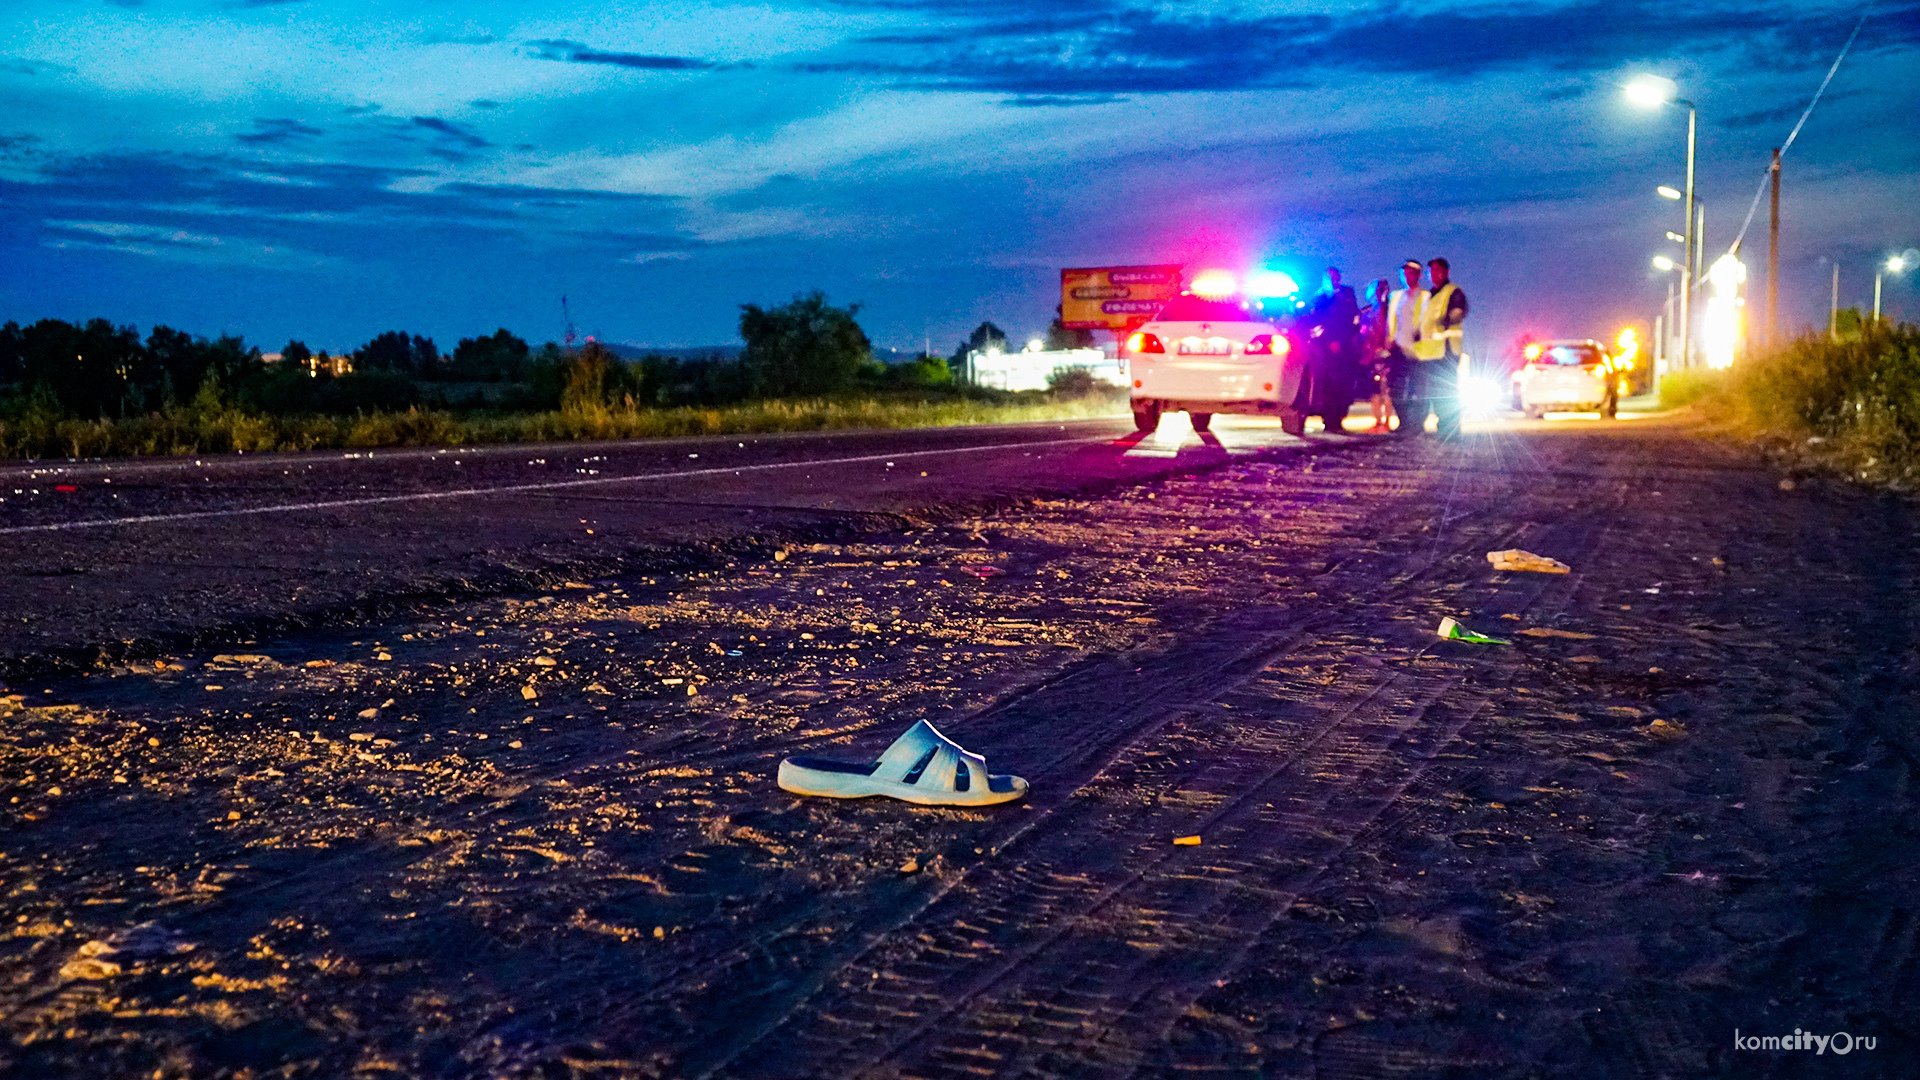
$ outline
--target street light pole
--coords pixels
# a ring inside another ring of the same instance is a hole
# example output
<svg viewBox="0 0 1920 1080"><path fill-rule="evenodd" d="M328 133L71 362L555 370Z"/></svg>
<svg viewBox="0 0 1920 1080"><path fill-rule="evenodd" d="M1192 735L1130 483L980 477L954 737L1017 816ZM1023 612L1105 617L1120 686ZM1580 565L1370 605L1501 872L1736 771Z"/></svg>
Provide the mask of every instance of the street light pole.
<svg viewBox="0 0 1920 1080"><path fill-rule="evenodd" d="M1675 102L1687 106L1688 117L1685 192L1687 219L1687 263L1691 276L1695 265L1696 247L1700 239L1695 230L1695 185L1696 109L1692 102L1683 100ZM1681 309L1682 331L1682 367L1690 367L1692 363L1691 341L1692 337L1692 322L1690 308L1690 283L1683 293Z"/></svg>

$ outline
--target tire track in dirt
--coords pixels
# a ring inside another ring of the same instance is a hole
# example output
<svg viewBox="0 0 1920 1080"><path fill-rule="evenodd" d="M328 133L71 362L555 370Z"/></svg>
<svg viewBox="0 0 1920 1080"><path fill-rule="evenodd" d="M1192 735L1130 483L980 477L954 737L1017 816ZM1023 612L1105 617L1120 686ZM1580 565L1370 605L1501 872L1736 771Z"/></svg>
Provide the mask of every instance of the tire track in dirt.
<svg viewBox="0 0 1920 1080"><path fill-rule="evenodd" d="M1089 865L1089 843L1037 854L1019 839L1039 832L1105 837L1123 831L1114 822L1072 819L1033 822L995 852L1006 860L1020 859L1022 870L985 882L974 875L892 936L920 927L925 949L913 957L847 965L838 982L856 997L862 984L887 985L882 1004L852 1008L882 1045L855 1054L851 1030L863 1026L826 1003L804 1007L820 1030L808 1041L810 1061L826 1061L832 1075L885 1075L905 1057L957 1075L1023 1075L1029 1071L1096 1070L1140 1057L1208 985L1213 974L1229 969L1330 863L1376 823L1477 714L1481 699L1469 697L1424 746L1404 747L1402 742L1440 698L1459 687L1459 675L1426 681L1413 705L1383 699L1409 679L1391 672L1342 701L1299 702L1299 714L1327 718L1260 777L1246 763L1272 754L1218 754L1202 773L1165 786L1225 802L1189 828L1233 854L1227 859L1169 848L1164 826L1127 853L1139 865L1128 877L1101 887L1055 868ZM1392 604L1441 573L1449 555L1485 550L1486 539L1467 533L1448 546L1410 553L1397 574L1367 567L1367 577L1387 583L1355 603ZM949 907L956 925L1051 930L956 989L957 969L1004 949L968 947L939 926ZM1260 652L1254 673L1222 684L1223 670L1208 671L1204 679L1214 701L1266 676L1333 619L1319 619ZM1559 551L1581 553L1599 542L1606 506L1549 530L1518 528L1499 539L1551 532ZM1334 805L1347 807L1346 831L1315 851L1252 841L1325 832ZM1183 943L1191 954L1225 950L1228 955L1208 964L1189 954L1167 965L1184 973L1175 983L1149 977L1157 949ZM1116 760L1130 757L1145 733L1175 738L1190 721L1198 701L1139 734L1129 733ZM1545 594L1547 584L1512 576L1499 587L1510 610L1525 610ZM707 1075L778 1075L781 1056L749 1053ZM1145 924L1093 927L1107 907L1163 914ZM1052 971L1094 971L1048 994L1028 984L1027 971L1044 982ZM1105 1060L1047 1061L1090 1042L1115 1056ZM1016 891L1037 878L1050 882L1035 910L1021 907ZM1269 795L1293 801L1292 813L1251 806ZM1209 862L1201 874L1176 872L1168 863ZM1256 697L1286 701L1290 687L1271 686ZM915 1018L904 1035L889 1030L903 1018ZM1412 761L1391 761L1393 750L1414 751ZM1283 776L1303 790L1273 790ZM1095 782L1126 762L1110 759ZM1080 902L1061 912L1062 891ZM1265 913L1235 925L1234 913ZM1237 744L1251 751L1261 745L1257 738ZM1555 592L1562 599L1573 591L1570 581ZM1131 996L1115 989L1144 984ZM900 970L925 974L902 980Z"/></svg>
<svg viewBox="0 0 1920 1080"><path fill-rule="evenodd" d="M1076 926L1093 917L1103 906L1115 903L1124 888L1141 888L1141 882L1158 882L1151 874L1158 863L1178 852L1165 846L1167 831L1160 829L1135 856L1154 851L1165 857L1118 884L1095 890L1083 883L1069 891L1078 897L1078 911L1062 918L1056 898L1059 886L1043 891L1044 911L1016 911L1016 906L1004 901L997 909L1005 912L987 916L983 921L1008 926L1042 926L1052 923L1058 925L1053 937L1038 944L1029 943L1018 961L1004 965L969 992L959 1004L949 1004L943 1009L935 1009L936 1016L915 1026L906 1041L865 1059L869 1068L878 1066L906 1051L906 1047L919 1045L936 1024L950 1017L994 984L1012 979L1016 969L1055 943L1068 937ZM1354 728L1374 728L1389 735L1385 742L1364 753L1348 749L1347 772L1359 761L1372 767L1388 747L1393 747L1407 726L1415 723L1432 701L1457 686L1457 678L1447 680L1427 691L1426 704L1401 713L1402 725L1386 722L1386 706L1374 700L1399 681L1397 676L1382 680L1360 695L1360 701L1340 707L1321 701L1315 707L1328 709L1331 719L1316 732L1302 752L1311 752L1311 747L1336 736L1351 741L1356 733L1342 730L1343 725L1371 711L1373 724L1353 724ZM1419 587L1444 564L1443 555L1473 549L1485 550L1485 540L1477 535L1463 535L1437 555L1431 551L1416 551L1410 557L1414 565L1392 574L1382 573L1380 567L1354 568L1354 576L1385 583L1374 588L1364 602L1388 603ZM1100 837L1116 833L1113 823L1040 820L1025 825L1015 836L994 846L995 855L1005 859L1020 858L1031 864L1033 858L1019 842L1025 835L1069 833ZM1179 707L1177 715L1161 715L1157 722L1140 730L1130 730L1123 735L1120 757L1137 747L1139 738L1159 731L1187 716L1197 703L1213 699L1248 682L1247 674L1223 684L1224 671L1218 668L1206 671L1199 681L1211 691L1200 696L1195 703ZM929 947L934 955L915 963L929 972L922 1003L949 1001L952 997L951 972L941 965L943 957L967 958L969 950L952 946L936 936ZM1257 662L1249 665L1255 675L1265 671L1331 620L1306 620L1290 635L1269 630L1265 648L1257 650ZM1296 759L1286 758L1264 778L1247 775L1243 769L1213 770L1219 774L1219 791L1243 793L1229 807L1239 807L1277 777L1287 772ZM1429 747L1419 766L1388 787L1392 793L1355 824L1347 842L1390 805L1400 792L1416 781L1439 747ZM945 891L928 907L925 915L916 919L916 923L935 923L939 904L954 896L953 905L963 906L974 915L979 901L969 901L958 891ZM1345 848L1338 844L1316 861L1309 860L1315 872L1292 876L1294 895L1313 879L1319 868ZM1316 798L1305 799L1323 817L1325 808L1351 791L1337 786ZM910 999L915 996L905 991L889 991L883 1012L895 1014L910 1010L900 999L904 996ZM1280 836L1315 817L1311 815L1272 822L1268 832ZM1063 866L1082 865L1089 861L1081 846L1060 854L1056 861ZM836 1029L823 1039L821 1050L846 1046L846 1032ZM1081 961L1049 957L1041 969L1074 970ZM1446 743L1469 721L1471 709L1448 722ZM1168 1008L1154 1010L1163 1022L1148 1026L1156 1032L1183 1007L1170 1003ZM861 1067L860 1060L836 1060L835 1074L850 1074ZM1138 967L1112 963L1113 971L1123 973L1120 983L1130 982ZM1013 889L1025 884L1035 875L1030 871L1005 878ZM1113 1031L1131 1009L1109 1010L1115 1018L1106 1024L1104 1030ZM1299 856L1275 852L1247 866L1285 860ZM839 978L842 985L857 987L862 983L857 973L859 965L848 965L856 974ZM1219 918L1217 905L1202 904L1199 919ZM877 984L883 976L881 964L869 966L867 982ZM1224 809L1208 820L1233 826L1234 818ZM1216 897L1216 903L1227 903L1233 892L1227 889ZM1186 993L1172 996L1176 999L1198 995L1198 984ZM966 893L970 894L982 888L969 877ZM1155 910L1178 910L1178 904L1156 907L1150 903L1145 906ZM767 1063L770 1072L778 1072L778 1054ZM1236 627L1227 636L1244 636L1244 628ZM1277 909L1282 912L1292 902L1290 896ZM1264 926L1249 927L1248 935L1257 934ZM743 1060L743 1075L755 1071ZM908 926L891 933L896 937L906 934ZM1329 775L1346 776L1346 771L1335 769ZM1361 777L1372 776L1371 770L1362 768ZM971 1067L977 1072L982 1062L974 1060ZM1113 756L1102 767L1112 769ZM1273 637L1284 636L1285 640L1273 644ZM1209 785L1202 783L1195 791L1205 790ZM1148 885L1147 891L1165 885ZM724 1074L727 1068L723 1065L718 1071ZM1511 532L1500 539L1511 539ZM1056 873L1049 880L1060 879Z"/></svg>
<svg viewBox="0 0 1920 1080"><path fill-rule="evenodd" d="M1047 695L1026 688L1016 693L1021 709L999 704L948 728L1000 748L1012 760L1039 760L1039 768L1021 767L1052 797L1031 800L1042 812L1073 798L1073 791L1132 740L1146 737L1186 706L1215 694L1236 667L1241 679L1259 671L1274 655L1291 647L1286 635L1310 635L1315 617L1294 610L1228 616L1200 639L1145 659L1139 672L1126 658L1111 659L1070 674ZM727 946L698 958L686 958L672 973L652 972L620 988L635 1022L649 1010L640 1000L656 992L684 991L684 983L726 984L728 970L759 971L762 963L756 950ZM841 929L838 938L854 938L855 946L833 945L811 959L820 975L809 984L818 987L848 957L880 941L903 921L946 895L959 877L931 886L866 915L867 923ZM1310 504L1301 517L1315 517L1312 533L1323 535L1375 520L1378 510L1318 502L1314 483L1301 492L1288 491ZM1369 555L1340 565L1341 575L1373 591L1406 589L1423 571L1388 575L1368 568ZM724 753L735 764L769 763L795 748L795 740L776 740L744 750ZM805 940L813 915L803 915L797 924L755 922L761 940ZM996 838L992 830L980 837L989 860L1041 823L1037 817ZM1058 758L1057 739L1034 733L1047 725L1097 733ZM1386 475L1395 496L1418 491L1421 482L1418 469L1395 470ZM703 1048L735 1041L708 1020L701 1023ZM728 999L728 1032L752 1009L747 1001ZM1120 732L1111 738L1097 735L1102 730ZM1152 687L1144 698L1137 685Z"/></svg>

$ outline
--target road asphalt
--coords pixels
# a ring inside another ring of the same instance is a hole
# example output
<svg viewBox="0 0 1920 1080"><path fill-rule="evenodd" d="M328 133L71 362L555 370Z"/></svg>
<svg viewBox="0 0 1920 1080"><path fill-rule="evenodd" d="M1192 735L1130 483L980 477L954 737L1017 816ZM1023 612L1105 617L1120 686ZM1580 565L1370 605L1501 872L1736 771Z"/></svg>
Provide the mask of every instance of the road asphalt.
<svg viewBox="0 0 1920 1080"><path fill-rule="evenodd" d="M13 554L0 569L0 675L73 668L301 626L337 625L438 600L523 590L572 578L715 563L723 554L949 516L1040 496L1095 490L1175 472L1213 467L1239 456L1308 446L1267 422L1222 423L1220 433L1196 436L1171 417L1162 433L1142 439L1119 421L474 448L222 456L110 462L36 462L0 466L0 538Z"/></svg>
<svg viewBox="0 0 1920 1080"><path fill-rule="evenodd" d="M7 1077L828 1078L859 1077L1909 1077L1920 1073L1920 732L1914 710L1920 576L1911 500L1777 468L1670 418L1489 423L1459 442L1285 437L1224 424L1215 446L1173 427L1130 444L1110 425L782 440L782 450L699 443L444 456L105 467L48 479L29 528L188 512L223 515L23 533L103 610L116 594L89 581L96 552L126 559L122 624L154 651L13 674L0 698L0 1071ZM1032 785L1020 802L974 810L795 797L774 786L779 761L797 753L865 762L919 718ZM1485 556L1515 547L1565 562L1566 574L1503 573ZM149 487L138 506L100 503L106 479ZM58 615L9 593L6 602L50 634ZM1447 617L1500 643L1441 639ZM176 631L141 630L159 610L189 612Z"/></svg>

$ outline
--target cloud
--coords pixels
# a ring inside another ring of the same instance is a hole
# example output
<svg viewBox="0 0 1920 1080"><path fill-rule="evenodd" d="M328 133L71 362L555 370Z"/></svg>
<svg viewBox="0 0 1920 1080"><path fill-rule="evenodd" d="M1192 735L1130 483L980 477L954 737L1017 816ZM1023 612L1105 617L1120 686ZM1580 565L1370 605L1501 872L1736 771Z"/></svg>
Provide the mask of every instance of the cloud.
<svg viewBox="0 0 1920 1080"><path fill-rule="evenodd" d="M46 61L19 57L0 56L0 72L30 76L48 72L73 72L73 67Z"/></svg>
<svg viewBox="0 0 1920 1080"><path fill-rule="evenodd" d="M1003 100L1000 104L1005 107L1026 108L1049 107L1065 107L1123 102L1130 99L1123 96L1112 94L1088 94L1084 95L1028 95Z"/></svg>
<svg viewBox="0 0 1920 1080"><path fill-rule="evenodd" d="M1776 107L1739 114L1719 120L1718 124L1723 127L1736 129L1774 124L1796 119L1807 109L1807 103L1803 100ZM1829 93L1822 97L1823 103L1861 96L1864 92L1859 89Z"/></svg>
<svg viewBox="0 0 1920 1080"><path fill-rule="evenodd" d="M149 154L52 159L35 171L36 180L21 182L0 177L0 203L10 214L9 241L40 244L140 246L139 254L163 254L187 247L208 248L208 238L218 239L226 255L245 250L302 251L379 261L423 243L440 250L497 245L504 238L535 246L565 246L610 262L634 251L685 250L700 246L682 200L673 197L474 183L431 184L432 175L413 169L291 162L266 167L242 158Z"/></svg>
<svg viewBox="0 0 1920 1080"><path fill-rule="evenodd" d="M41 245L56 250L91 249L205 266L238 266L289 270L318 268L336 260L314 252L223 236L195 233L176 228L119 222L47 220Z"/></svg>
<svg viewBox="0 0 1920 1080"><path fill-rule="evenodd" d="M922 13L934 28L861 37L839 55L797 64L800 71L873 76L910 89L1003 92L1032 97L1231 90L1312 85L1325 72L1408 73L1455 81L1491 72L1533 69L1592 74L1651 57L1668 57L1682 41L1687 55L1743 58L1775 68L1824 64L1846 35L1846 21L1825 10L1785 6L1756 10L1750 5L1674 5L1653 0L1586 0L1573 4L1495 3L1471 7L1378 5L1343 14L1221 14L1140 7L1117 0L1081 0L1049 6L1038 15L1026 4L954 0L846 2L848 8ZM1873 16L1875 32L1862 40L1878 48L1920 42L1920 4L1909 3ZM932 45L939 55L922 59Z"/></svg>
<svg viewBox="0 0 1920 1080"><path fill-rule="evenodd" d="M235 140L247 144L281 144L297 138L317 136L325 133L321 129L312 127L292 118L257 118L253 121L256 131L234 135Z"/></svg>
<svg viewBox="0 0 1920 1080"><path fill-rule="evenodd" d="M415 116L410 118L410 124L415 128L424 129L453 143L465 150L475 150L487 148L493 145L482 137L461 125L437 117ZM464 154L447 148L440 148L432 151L442 156L464 156Z"/></svg>
<svg viewBox="0 0 1920 1080"><path fill-rule="evenodd" d="M546 60L588 64L610 65L635 69L675 71L712 69L721 66L714 62L695 58L599 51L579 43L563 40L538 40L527 43L531 57Z"/></svg>
<svg viewBox="0 0 1920 1080"><path fill-rule="evenodd" d="M489 110L500 108L500 102L489 99L482 98L470 101L469 105L473 107Z"/></svg>

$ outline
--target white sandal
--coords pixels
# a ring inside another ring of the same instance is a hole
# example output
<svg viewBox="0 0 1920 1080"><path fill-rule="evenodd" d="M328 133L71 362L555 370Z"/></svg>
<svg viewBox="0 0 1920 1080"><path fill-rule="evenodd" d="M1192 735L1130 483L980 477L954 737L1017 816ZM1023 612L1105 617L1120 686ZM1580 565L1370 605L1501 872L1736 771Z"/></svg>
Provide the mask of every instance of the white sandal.
<svg viewBox="0 0 1920 1080"><path fill-rule="evenodd" d="M1028 782L1019 776L988 774L983 756L966 751L922 719L897 738L876 761L865 764L799 755L782 761L776 778L781 789L798 794L836 798L856 798L883 795L913 803L931 805L984 806L1016 800L1028 792Z"/></svg>

